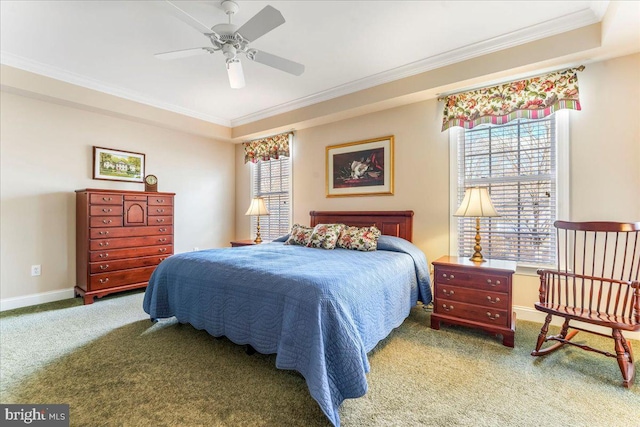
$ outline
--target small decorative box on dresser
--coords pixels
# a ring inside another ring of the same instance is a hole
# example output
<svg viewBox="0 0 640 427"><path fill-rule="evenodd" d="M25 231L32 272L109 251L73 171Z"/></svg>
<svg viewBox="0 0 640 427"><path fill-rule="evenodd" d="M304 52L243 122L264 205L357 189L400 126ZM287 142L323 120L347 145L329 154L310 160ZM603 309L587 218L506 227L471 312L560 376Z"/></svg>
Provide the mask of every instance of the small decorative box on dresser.
<svg viewBox="0 0 640 427"><path fill-rule="evenodd" d="M96 296L100 297L112 293L137 288L146 287L151 274L159 263L173 253L173 203L175 193L146 192L113 190L84 189L76 191L76 295L84 296L84 304L91 304Z"/></svg>
<svg viewBox="0 0 640 427"><path fill-rule="evenodd" d="M441 322L477 328L496 334L501 334L503 338L503 345L514 348L515 324L516 317L512 310L512 278L516 268L516 263L511 261L489 260L482 263L476 263L462 257L444 256L433 262L434 268L434 308L431 318L431 328L439 330Z"/></svg>

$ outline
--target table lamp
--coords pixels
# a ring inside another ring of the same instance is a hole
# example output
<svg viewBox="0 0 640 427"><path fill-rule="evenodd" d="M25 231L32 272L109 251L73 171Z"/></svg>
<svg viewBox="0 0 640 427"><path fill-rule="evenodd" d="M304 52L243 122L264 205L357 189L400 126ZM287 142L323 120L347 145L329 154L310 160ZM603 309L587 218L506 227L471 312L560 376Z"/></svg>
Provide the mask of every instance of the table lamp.
<svg viewBox="0 0 640 427"><path fill-rule="evenodd" d="M476 230L474 252L470 260L474 262L486 262L481 252L482 248L480 244L481 239L480 234L480 217L496 217L500 216L495 209L491 201L488 191L486 187L476 187L472 188L467 188L462 202L454 215L460 217L476 217Z"/></svg>
<svg viewBox="0 0 640 427"><path fill-rule="evenodd" d="M270 213L266 206L262 197L256 197L252 199L250 206L245 214L245 215L250 216L257 216L257 227L256 238L254 242L259 245L262 241L260 234L260 215L269 215Z"/></svg>

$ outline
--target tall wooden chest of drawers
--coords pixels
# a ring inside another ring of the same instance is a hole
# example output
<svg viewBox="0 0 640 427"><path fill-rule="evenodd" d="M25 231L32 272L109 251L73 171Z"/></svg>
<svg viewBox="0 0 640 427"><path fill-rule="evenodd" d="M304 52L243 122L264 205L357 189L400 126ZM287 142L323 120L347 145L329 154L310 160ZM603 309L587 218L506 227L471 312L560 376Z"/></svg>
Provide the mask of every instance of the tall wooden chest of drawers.
<svg viewBox="0 0 640 427"><path fill-rule="evenodd" d="M146 287L151 274L159 263L173 253L173 217L174 193L146 192L114 190L85 189L76 191L76 281L75 294L84 297L84 304L92 304L94 298L125 290Z"/></svg>
<svg viewBox="0 0 640 427"><path fill-rule="evenodd" d="M514 347L515 327L515 315L512 311L512 277L516 269L516 263L511 261L489 260L483 263L476 263L462 257L444 256L433 262L434 268L434 308L431 318L431 327L439 330L441 322L477 328L496 334L502 334L504 346Z"/></svg>

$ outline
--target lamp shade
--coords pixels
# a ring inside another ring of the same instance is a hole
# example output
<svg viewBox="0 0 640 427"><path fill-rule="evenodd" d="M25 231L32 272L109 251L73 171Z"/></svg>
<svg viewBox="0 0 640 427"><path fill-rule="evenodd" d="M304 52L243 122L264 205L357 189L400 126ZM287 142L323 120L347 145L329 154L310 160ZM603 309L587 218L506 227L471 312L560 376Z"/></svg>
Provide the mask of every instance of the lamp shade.
<svg viewBox="0 0 640 427"><path fill-rule="evenodd" d="M464 198L458 209L454 214L454 216L467 217L495 217L500 216L493 205L486 187L475 187L466 189Z"/></svg>
<svg viewBox="0 0 640 427"><path fill-rule="evenodd" d="M257 198L252 199L250 206L244 215L250 216L254 216L269 215L270 213L265 204L264 199L260 197L255 197Z"/></svg>

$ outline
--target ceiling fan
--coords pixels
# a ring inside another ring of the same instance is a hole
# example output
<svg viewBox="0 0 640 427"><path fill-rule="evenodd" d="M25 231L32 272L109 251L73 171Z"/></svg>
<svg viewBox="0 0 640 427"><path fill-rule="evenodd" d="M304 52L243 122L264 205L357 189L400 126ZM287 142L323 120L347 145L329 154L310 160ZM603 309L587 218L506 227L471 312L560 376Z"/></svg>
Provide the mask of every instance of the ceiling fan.
<svg viewBox="0 0 640 427"><path fill-rule="evenodd" d="M226 65L231 88L243 88L245 84L243 69L238 54L243 54L249 59L297 76L301 75L305 69L303 65L275 55L249 47L249 44L284 23L285 19L278 10L268 5L240 27L231 23L231 17L240 10L238 4L232 0L225 0L221 2L221 7L228 16L229 22L218 24L210 28L200 22L170 1L166 0L164 3L168 11L178 18L203 34L210 40L212 46L186 49L155 54L154 56L161 59L175 59L205 53L213 53L221 50L226 59Z"/></svg>

